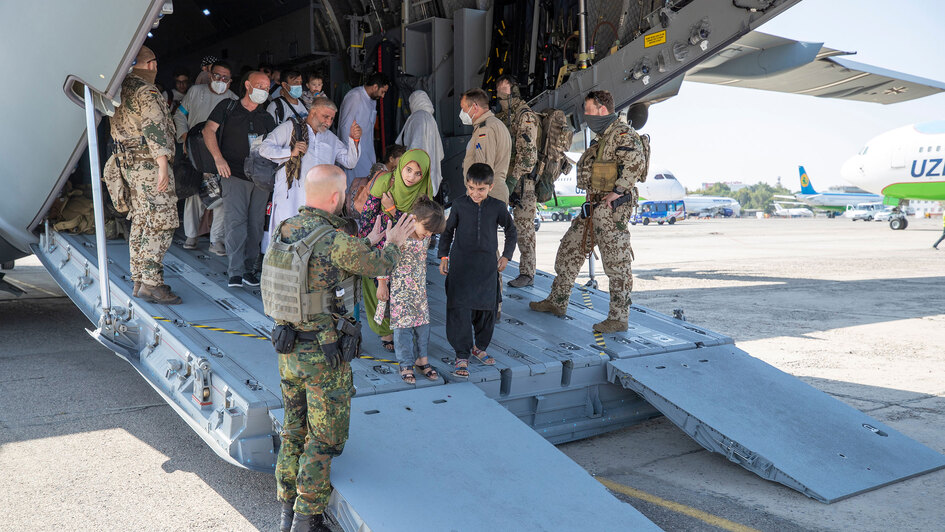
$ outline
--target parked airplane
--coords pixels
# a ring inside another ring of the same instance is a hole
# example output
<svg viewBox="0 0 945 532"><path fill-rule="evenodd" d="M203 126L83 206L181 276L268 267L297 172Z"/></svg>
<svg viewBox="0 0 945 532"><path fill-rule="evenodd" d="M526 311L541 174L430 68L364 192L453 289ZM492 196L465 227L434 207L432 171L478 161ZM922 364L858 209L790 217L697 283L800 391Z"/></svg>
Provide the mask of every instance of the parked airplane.
<svg viewBox="0 0 945 532"><path fill-rule="evenodd" d="M814 213L809 209L805 207L786 208L780 203L774 202L775 211L774 216L779 217L791 218L806 217L813 217Z"/></svg>
<svg viewBox="0 0 945 532"><path fill-rule="evenodd" d="M825 192L819 193L814 189L808 174L803 166L798 167L800 178L801 192L790 196L778 195L774 197L779 198L795 200L815 209L842 212L857 204L864 203L882 201L882 196L867 193Z"/></svg>
<svg viewBox="0 0 945 532"><path fill-rule="evenodd" d="M637 185L639 193L641 198L659 201L674 201L682 199L685 195L685 189L669 170L661 169L651 172L645 181ZM563 174L555 183L555 191L557 202L554 198L544 204L550 208L563 208L577 207L585 202L585 191L577 187L576 180L576 169L572 168L568 174ZM567 156L573 161L577 161L582 153L568 151Z"/></svg>
<svg viewBox="0 0 945 532"><path fill-rule="evenodd" d="M867 190L885 196L885 204L896 205L895 213L890 219L890 227L895 230L905 229L908 223L900 207L905 199L930 200L945 200L945 125L945 121L933 121L928 123L909 125L886 132L870 140L860 152L845 162L841 171L842 176L848 181Z"/></svg>
<svg viewBox="0 0 945 532"><path fill-rule="evenodd" d="M712 212L724 212L724 208L732 211L732 216L736 217L740 216L741 207L737 200L727 197L693 195L689 195L684 198L686 210L690 216L697 216L703 213Z"/></svg>

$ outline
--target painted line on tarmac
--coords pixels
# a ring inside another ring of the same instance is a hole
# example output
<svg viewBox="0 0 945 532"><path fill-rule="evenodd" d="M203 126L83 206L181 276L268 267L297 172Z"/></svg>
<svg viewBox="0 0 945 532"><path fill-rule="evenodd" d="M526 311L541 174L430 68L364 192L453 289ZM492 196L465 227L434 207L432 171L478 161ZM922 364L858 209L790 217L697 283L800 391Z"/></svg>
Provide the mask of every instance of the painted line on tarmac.
<svg viewBox="0 0 945 532"><path fill-rule="evenodd" d="M712 526L732 532L759 532L758 530L674 501L667 500L635 488L623 485L603 477L595 477L599 482L609 489L629 497L642 500L680 514L697 519Z"/></svg>
<svg viewBox="0 0 945 532"><path fill-rule="evenodd" d="M41 292L47 295L55 297L63 297L63 294L57 294L42 288L21 280L17 279L4 279L14 285L23 285L19 287L22 289L24 286Z"/></svg>

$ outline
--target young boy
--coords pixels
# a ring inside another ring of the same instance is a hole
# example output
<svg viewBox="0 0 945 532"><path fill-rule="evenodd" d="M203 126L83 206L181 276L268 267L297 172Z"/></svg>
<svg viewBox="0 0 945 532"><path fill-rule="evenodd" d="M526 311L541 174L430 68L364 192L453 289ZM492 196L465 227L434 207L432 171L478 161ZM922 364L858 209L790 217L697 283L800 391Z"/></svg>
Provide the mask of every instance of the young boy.
<svg viewBox="0 0 945 532"><path fill-rule="evenodd" d="M505 203L489 196L494 184L494 172L488 164L476 163L471 165L465 178L466 194L453 202L450 214L439 243L440 273L446 275L447 311L446 329L447 338L457 355L453 375L462 378L468 377L468 360L471 353L485 365L495 365L495 359L486 353L493 334L497 306L501 298L498 288L498 273L503 271L513 254L517 239L514 223ZM500 225L504 229L505 241L502 256L496 262L497 230Z"/></svg>
<svg viewBox="0 0 945 532"><path fill-rule="evenodd" d="M398 144L391 144L386 147L385 151L387 158L385 166L389 172L396 170L398 167L399 158L406 153L408 147Z"/></svg>

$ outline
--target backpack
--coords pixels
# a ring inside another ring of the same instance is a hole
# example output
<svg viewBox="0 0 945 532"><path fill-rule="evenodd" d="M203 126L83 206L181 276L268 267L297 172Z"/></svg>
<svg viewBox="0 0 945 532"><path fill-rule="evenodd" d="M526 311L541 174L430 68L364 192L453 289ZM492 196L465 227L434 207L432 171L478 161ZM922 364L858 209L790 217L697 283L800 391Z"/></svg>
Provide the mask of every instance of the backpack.
<svg viewBox="0 0 945 532"><path fill-rule="evenodd" d="M286 163L276 163L262 156L259 152L263 141L269 134L256 138L250 148L249 154L245 160L243 169L245 176L253 182L260 188L270 193L274 188L275 176L279 169L283 168ZM293 123L293 137L299 138L298 129L304 125L293 118L288 119Z"/></svg>
<svg viewBox="0 0 945 532"><path fill-rule="evenodd" d="M217 170L213 157L210 153L205 144L203 136L203 130L207 122L206 121L196 124L188 131L186 141L187 155L193 167L200 172L216 174ZM222 137L222 131L226 118L240 101L231 98L225 109L223 121L215 133L219 147Z"/></svg>
<svg viewBox="0 0 945 532"><path fill-rule="evenodd" d="M311 319L314 314L329 313L333 299L343 290L341 297L345 308L354 310L357 276L350 276L342 280L335 290L311 291L308 285L308 266L315 245L326 237L333 237L336 232L335 228L327 224L318 227L300 240L289 244L282 241L281 234L284 221L274 231L264 259L261 280L261 293L265 314L276 320L297 323Z"/></svg>
<svg viewBox="0 0 945 532"><path fill-rule="evenodd" d="M541 127L538 145L539 146L538 161L536 168L536 179L535 190L538 203L544 203L551 200L554 196L554 183L563 174L569 173L574 164L564 155L572 143L574 130L570 125L563 111L559 109L551 109L542 113L537 113L541 120Z"/></svg>
<svg viewBox="0 0 945 532"><path fill-rule="evenodd" d="M285 121L285 108L288 107L293 113L296 119L300 122L304 121L302 116L296 111L294 107L290 106L288 102L284 97L280 96L280 97L273 101L278 102L275 108L276 118L278 126Z"/></svg>

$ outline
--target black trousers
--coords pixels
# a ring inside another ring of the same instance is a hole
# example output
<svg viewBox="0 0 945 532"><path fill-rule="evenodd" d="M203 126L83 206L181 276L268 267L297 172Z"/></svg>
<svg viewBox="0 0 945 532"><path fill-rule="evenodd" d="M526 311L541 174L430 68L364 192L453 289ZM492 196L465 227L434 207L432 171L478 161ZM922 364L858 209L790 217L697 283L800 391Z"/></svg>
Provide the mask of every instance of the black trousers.
<svg viewBox="0 0 945 532"><path fill-rule="evenodd" d="M945 230L943 230L943 233L935 243L934 245L932 246L937 248L940 243L944 240L945 240Z"/></svg>
<svg viewBox="0 0 945 532"><path fill-rule="evenodd" d="M493 336L495 321L495 311L476 310L468 308L447 308L446 325L447 339L459 359L469 359L471 350L474 346L481 350L487 349Z"/></svg>

